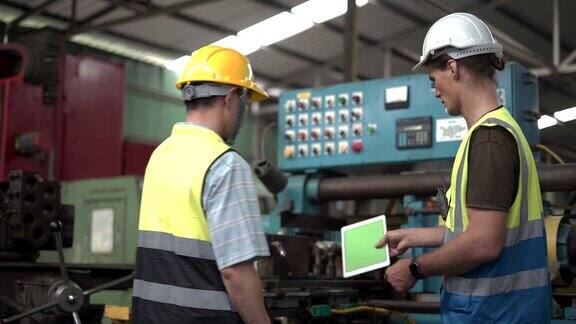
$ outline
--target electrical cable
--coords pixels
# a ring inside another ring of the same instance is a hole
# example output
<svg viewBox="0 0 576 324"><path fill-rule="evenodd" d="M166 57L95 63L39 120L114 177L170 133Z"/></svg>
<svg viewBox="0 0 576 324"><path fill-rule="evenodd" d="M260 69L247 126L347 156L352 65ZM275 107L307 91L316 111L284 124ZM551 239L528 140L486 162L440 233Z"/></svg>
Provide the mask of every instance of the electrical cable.
<svg viewBox="0 0 576 324"><path fill-rule="evenodd" d="M541 151L542 151L550 156L555 159L558 163L563 164L565 164L564 160L555 152L553 150L546 146L542 144L536 144L535 147Z"/></svg>

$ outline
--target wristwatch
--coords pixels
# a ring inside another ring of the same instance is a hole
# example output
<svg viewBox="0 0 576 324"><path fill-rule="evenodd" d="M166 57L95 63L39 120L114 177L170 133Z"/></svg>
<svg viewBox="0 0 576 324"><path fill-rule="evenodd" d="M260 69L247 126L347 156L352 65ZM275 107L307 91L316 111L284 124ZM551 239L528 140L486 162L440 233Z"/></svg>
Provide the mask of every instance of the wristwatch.
<svg viewBox="0 0 576 324"><path fill-rule="evenodd" d="M409 270L410 270L412 276L416 279L424 279L425 277L422 273L420 264L418 262L416 257L413 257L409 266Z"/></svg>

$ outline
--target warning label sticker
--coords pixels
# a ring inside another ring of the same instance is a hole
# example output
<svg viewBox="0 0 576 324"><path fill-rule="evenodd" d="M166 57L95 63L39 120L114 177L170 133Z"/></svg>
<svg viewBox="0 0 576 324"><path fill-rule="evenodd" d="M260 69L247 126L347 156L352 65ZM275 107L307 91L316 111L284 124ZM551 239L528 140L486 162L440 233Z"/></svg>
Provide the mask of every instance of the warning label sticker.
<svg viewBox="0 0 576 324"><path fill-rule="evenodd" d="M467 125L465 119L462 117L456 117L454 118L445 118L436 120L436 142L443 142L458 141L462 140L467 131Z"/></svg>

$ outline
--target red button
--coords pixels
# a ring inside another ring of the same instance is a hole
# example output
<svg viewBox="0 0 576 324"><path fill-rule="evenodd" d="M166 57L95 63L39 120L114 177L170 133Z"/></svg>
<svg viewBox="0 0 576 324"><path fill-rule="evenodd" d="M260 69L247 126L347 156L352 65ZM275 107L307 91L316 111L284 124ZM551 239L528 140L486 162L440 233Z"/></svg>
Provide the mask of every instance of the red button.
<svg viewBox="0 0 576 324"><path fill-rule="evenodd" d="M357 153L361 152L363 148L363 144L362 141L354 141L352 145L352 150L356 153Z"/></svg>

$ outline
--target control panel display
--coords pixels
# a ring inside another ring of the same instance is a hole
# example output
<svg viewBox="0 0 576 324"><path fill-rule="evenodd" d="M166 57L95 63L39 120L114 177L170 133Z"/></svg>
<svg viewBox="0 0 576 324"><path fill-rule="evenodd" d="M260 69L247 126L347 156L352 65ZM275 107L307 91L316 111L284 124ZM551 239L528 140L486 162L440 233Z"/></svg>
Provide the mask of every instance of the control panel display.
<svg viewBox="0 0 576 324"><path fill-rule="evenodd" d="M405 149L429 147L432 147L432 117L430 116L423 117L405 118L396 120L396 147L399 149Z"/></svg>

